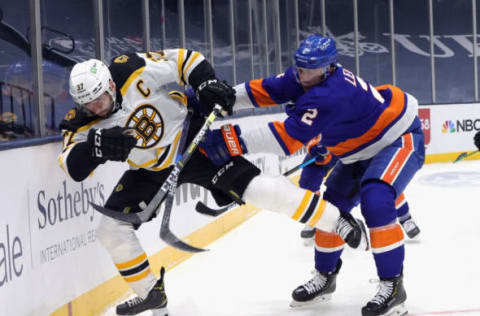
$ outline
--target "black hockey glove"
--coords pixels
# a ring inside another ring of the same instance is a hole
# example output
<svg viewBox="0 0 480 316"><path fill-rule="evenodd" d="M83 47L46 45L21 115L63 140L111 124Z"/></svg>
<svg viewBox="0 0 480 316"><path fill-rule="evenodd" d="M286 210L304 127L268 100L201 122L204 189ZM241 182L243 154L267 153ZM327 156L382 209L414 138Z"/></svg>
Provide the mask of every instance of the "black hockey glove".
<svg viewBox="0 0 480 316"><path fill-rule="evenodd" d="M474 143L476 147L480 150L480 131L476 133L474 137Z"/></svg>
<svg viewBox="0 0 480 316"><path fill-rule="evenodd" d="M211 109L217 104L221 105L224 111L231 115L233 110L233 106L235 102L235 90L225 81L222 82L216 79L212 79L202 82L198 87L196 91L197 96L200 102Z"/></svg>
<svg viewBox="0 0 480 316"><path fill-rule="evenodd" d="M137 141L133 135L134 130L122 127L117 126L107 129L91 129L88 134L87 141L91 149L92 158L97 162L102 163L108 160L119 161L125 161L133 147L135 147Z"/></svg>

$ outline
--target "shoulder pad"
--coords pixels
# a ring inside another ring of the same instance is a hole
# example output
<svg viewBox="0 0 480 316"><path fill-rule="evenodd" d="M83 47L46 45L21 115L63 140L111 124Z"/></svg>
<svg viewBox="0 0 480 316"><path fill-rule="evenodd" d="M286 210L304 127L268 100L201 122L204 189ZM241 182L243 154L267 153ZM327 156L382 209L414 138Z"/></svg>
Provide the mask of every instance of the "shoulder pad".
<svg viewBox="0 0 480 316"><path fill-rule="evenodd" d="M139 56L135 53L131 53L118 56L113 58L110 66L109 67L113 80L119 89L123 86L133 72L145 66L146 64L145 60Z"/></svg>
<svg viewBox="0 0 480 316"><path fill-rule="evenodd" d="M81 127L86 125L94 120L98 119L100 117L94 116L88 116L84 113L80 111L79 112L76 108L72 108L65 116L65 117L60 124L60 129L65 130L73 131L74 132L78 130Z"/></svg>

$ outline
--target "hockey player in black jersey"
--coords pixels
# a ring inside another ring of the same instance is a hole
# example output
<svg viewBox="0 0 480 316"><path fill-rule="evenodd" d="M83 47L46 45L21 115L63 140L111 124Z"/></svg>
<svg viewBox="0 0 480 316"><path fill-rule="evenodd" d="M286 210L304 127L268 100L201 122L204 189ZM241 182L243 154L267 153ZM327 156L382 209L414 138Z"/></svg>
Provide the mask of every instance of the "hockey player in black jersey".
<svg viewBox="0 0 480 316"><path fill-rule="evenodd" d="M172 82L193 87L202 101L203 110L210 111L215 103L220 104L226 112L231 113L235 97L234 90L227 84L218 80L213 69L201 53L184 49L173 49L156 52L127 54L115 57L109 68L100 60L92 59L75 65L70 75L70 93L77 106L69 111L61 125L63 137L63 150L58 160L63 170L75 181L83 181L96 167L109 161L126 161L130 167L123 175L104 205L120 212L138 212L147 204L169 174L176 157L183 149L179 147L182 134L186 132L187 142L191 140L202 125L204 120L198 109L191 109L194 113L188 132L182 131L188 110L185 102L170 96L164 86ZM109 253L119 272L137 296L117 307L117 315L134 315L150 309L156 315L167 315L167 299L164 286L164 268L158 281L153 274L146 254L135 234L136 226L107 217L103 217L97 230L99 240ZM218 169L206 157L197 152L192 158L196 162L187 165L179 178L179 184L186 182L196 183L210 189L219 202L229 203L233 201L213 188L209 181Z"/></svg>

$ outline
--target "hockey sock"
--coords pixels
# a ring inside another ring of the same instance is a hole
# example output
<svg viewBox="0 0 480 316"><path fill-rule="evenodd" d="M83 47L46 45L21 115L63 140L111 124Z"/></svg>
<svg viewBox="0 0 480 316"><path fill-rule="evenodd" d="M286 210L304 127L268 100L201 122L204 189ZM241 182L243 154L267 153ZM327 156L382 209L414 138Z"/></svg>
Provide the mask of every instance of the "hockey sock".
<svg viewBox="0 0 480 316"><path fill-rule="evenodd" d="M372 251L376 264L379 277L384 278L391 278L400 275L402 271L404 258L404 236L400 225L396 223L395 194L393 187L381 181L372 181L362 185L361 191L361 207L362 213L370 230L370 235Z"/></svg>
<svg viewBox="0 0 480 316"><path fill-rule="evenodd" d="M157 281L151 270L146 253L142 248L131 224L123 222L104 216L101 221L97 229L98 238L100 242L108 252L121 275L135 293L144 299Z"/></svg>
<svg viewBox="0 0 480 316"><path fill-rule="evenodd" d="M395 223L390 225L370 229L371 246L379 277L384 278L392 278L402 274L403 263L405 255L404 246L404 236L400 225Z"/></svg>
<svg viewBox="0 0 480 316"><path fill-rule="evenodd" d="M339 259L343 251L345 243L339 235L335 233L331 233L323 231L317 229L315 235L315 267L318 272L325 274L335 270Z"/></svg>
<svg viewBox="0 0 480 316"><path fill-rule="evenodd" d="M328 232L333 232L340 214L337 208L331 204L326 202L317 195L310 191L302 189L296 186L286 178L281 176L268 176L263 174L253 178L248 185L243 195L244 200L258 207L282 213L297 221L301 222Z"/></svg>

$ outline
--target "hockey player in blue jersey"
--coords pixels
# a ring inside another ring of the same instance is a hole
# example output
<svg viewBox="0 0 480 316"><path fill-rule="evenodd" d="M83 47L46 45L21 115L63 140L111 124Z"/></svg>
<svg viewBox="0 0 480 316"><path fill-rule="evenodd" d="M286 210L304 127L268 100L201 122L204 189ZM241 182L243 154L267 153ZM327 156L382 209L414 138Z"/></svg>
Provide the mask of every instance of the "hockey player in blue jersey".
<svg viewBox="0 0 480 316"><path fill-rule="evenodd" d="M313 156L317 157L315 163L308 165L302 169L299 181L299 185L301 188L316 192L320 191L320 187L324 179L323 179L334 166L338 159L334 156L330 155L329 151L323 146L319 144L307 148L309 152L305 157L304 162L310 160ZM409 239L418 240L420 229L412 217L409 210L409 205L403 193L396 198L395 206L397 213L397 218L403 229ZM315 235L315 228L305 225L300 234L305 246L310 246L313 244Z"/></svg>
<svg viewBox="0 0 480 316"><path fill-rule="evenodd" d="M406 315L406 293L403 285L404 237L396 216L395 201L424 162L424 138L418 114L418 102L413 96L392 85L385 85L376 88L337 63L337 53L335 43L331 38L314 35L303 40L295 55L295 66L289 68L282 74L273 77L248 81L235 87L236 93L235 109L246 107L259 107L294 102L286 110L287 118L282 122L271 122L267 125L241 130L241 126L229 129L228 139L221 143L209 142L208 138L217 139L225 134L223 130L213 131L208 135L204 149L210 156L235 155L228 150L233 138L239 143L243 153L271 152L280 155L290 155L321 134L321 144L340 160L326 181L327 188L323 197L325 210L334 208L348 214L359 200L362 213L369 229L373 255L380 280L378 293L362 308L362 315ZM327 299L335 290L335 281L342 264L340 257L344 243L337 233L320 230L316 237L325 253L317 263L313 279L293 290L293 306L308 304L314 301ZM270 189L266 186L257 186L259 199Z"/></svg>

